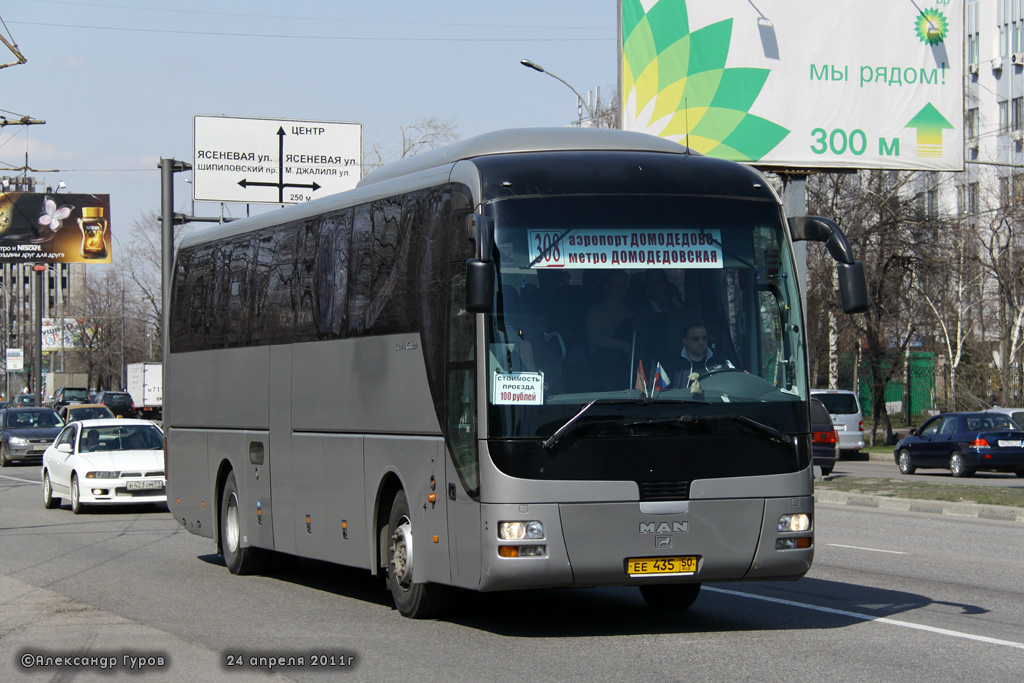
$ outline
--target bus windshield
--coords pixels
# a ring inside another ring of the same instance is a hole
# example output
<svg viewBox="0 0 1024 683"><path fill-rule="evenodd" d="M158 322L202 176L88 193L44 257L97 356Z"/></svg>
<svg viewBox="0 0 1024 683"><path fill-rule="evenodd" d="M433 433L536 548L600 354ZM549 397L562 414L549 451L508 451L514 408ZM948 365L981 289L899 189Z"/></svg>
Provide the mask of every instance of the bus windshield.
<svg viewBox="0 0 1024 683"><path fill-rule="evenodd" d="M508 199L492 203L500 281L487 327L489 436L493 438L549 438L586 404L597 401L586 413L591 420L604 414L626 423L639 417L650 419L739 415L784 434L806 431L807 363L800 327L802 316L796 276L779 207L770 201L684 196L576 196Z"/></svg>

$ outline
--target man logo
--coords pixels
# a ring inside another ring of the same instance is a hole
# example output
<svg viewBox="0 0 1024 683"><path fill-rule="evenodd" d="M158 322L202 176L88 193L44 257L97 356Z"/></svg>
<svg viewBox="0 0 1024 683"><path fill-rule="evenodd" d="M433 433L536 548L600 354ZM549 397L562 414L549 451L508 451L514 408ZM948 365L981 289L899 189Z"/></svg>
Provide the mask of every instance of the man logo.
<svg viewBox="0 0 1024 683"><path fill-rule="evenodd" d="M674 521L672 522L663 522L659 524L653 523L639 523L639 534L648 534L653 533L662 534L688 531L688 521Z"/></svg>
<svg viewBox="0 0 1024 683"><path fill-rule="evenodd" d="M656 548L672 548L672 536L656 536Z"/></svg>

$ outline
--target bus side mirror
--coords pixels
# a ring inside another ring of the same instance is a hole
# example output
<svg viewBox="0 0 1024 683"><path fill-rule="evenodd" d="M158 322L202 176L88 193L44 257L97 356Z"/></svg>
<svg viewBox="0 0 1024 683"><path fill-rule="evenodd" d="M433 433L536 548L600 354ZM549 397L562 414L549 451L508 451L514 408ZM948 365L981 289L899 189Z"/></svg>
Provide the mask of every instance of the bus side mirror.
<svg viewBox="0 0 1024 683"><path fill-rule="evenodd" d="M466 310L475 313L491 311L495 288L496 269L492 256L494 241L494 223L492 218L475 213L467 216L466 225L469 236L476 244L476 257L467 261L466 296Z"/></svg>
<svg viewBox="0 0 1024 683"><path fill-rule="evenodd" d="M484 261L477 259L469 259L466 264L466 310L473 313L491 312L495 289L494 285L496 274L493 261Z"/></svg>
<svg viewBox="0 0 1024 683"><path fill-rule="evenodd" d="M868 310L868 300L865 276L862 262L854 260L852 249L842 230L835 222L825 218L814 216L797 216L788 218L791 235L794 242L810 240L824 243L830 254L837 263L839 284L842 304L845 314L862 313Z"/></svg>
<svg viewBox="0 0 1024 683"><path fill-rule="evenodd" d="M839 285L842 305L844 312L848 314L866 312L868 308L868 297L863 262L857 261L851 264L837 263Z"/></svg>
<svg viewBox="0 0 1024 683"><path fill-rule="evenodd" d="M491 261L494 242L494 222L492 218L479 214L469 214L466 219L466 226L469 239L475 242L476 248L476 260L485 261Z"/></svg>

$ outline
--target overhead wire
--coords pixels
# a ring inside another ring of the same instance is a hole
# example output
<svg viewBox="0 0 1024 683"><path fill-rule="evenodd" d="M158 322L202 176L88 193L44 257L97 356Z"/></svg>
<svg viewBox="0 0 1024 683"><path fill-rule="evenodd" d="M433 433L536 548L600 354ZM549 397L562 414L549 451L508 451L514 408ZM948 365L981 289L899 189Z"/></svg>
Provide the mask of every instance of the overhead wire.
<svg viewBox="0 0 1024 683"><path fill-rule="evenodd" d="M469 37L415 37L354 35L350 36L231 32L217 31L204 31L177 29L161 29L73 24L66 24L51 22L11 21L12 25L43 26L49 28L69 28L77 30L102 30L106 31L190 35L221 37L310 40L341 41L404 42L459 42L463 43L478 42L494 43L498 42L513 43L540 42L604 42L615 38L571 38L560 36L547 38L533 37L521 38Z"/></svg>

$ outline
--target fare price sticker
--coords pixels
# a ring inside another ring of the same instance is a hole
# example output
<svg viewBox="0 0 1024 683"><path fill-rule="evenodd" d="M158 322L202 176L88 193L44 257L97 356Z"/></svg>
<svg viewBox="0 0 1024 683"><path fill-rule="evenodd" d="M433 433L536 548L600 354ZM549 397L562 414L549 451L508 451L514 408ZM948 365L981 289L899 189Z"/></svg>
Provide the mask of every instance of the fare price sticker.
<svg viewBox="0 0 1024 683"><path fill-rule="evenodd" d="M544 380L542 372L513 372L509 373L495 372L493 377L491 402L495 405L543 405L543 396Z"/></svg>

